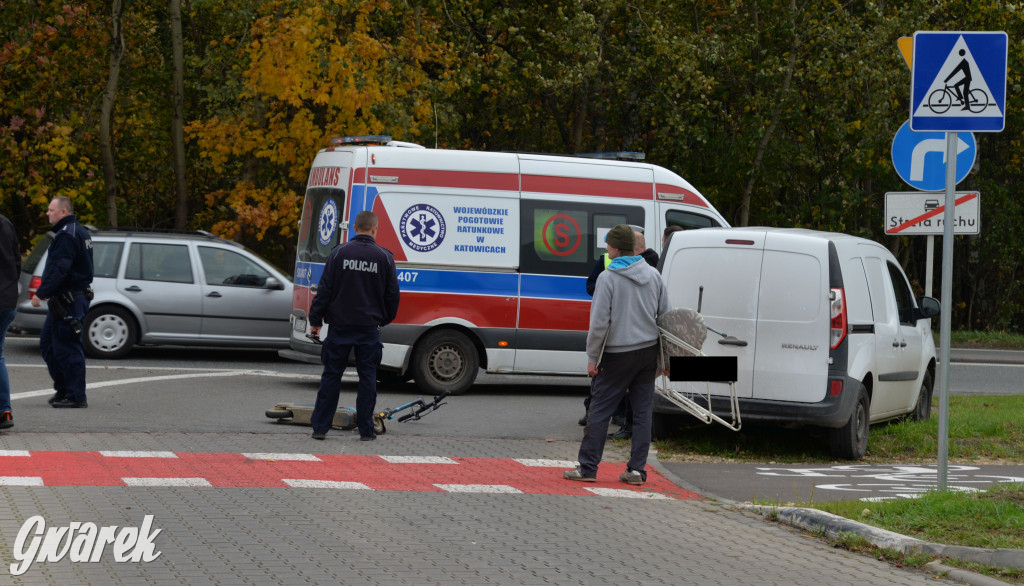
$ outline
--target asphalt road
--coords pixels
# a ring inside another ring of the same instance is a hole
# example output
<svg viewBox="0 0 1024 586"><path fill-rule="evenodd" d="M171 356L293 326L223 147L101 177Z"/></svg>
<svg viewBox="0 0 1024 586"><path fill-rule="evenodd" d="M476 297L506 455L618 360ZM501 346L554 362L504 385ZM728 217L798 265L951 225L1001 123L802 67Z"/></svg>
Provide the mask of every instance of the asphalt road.
<svg viewBox="0 0 1024 586"><path fill-rule="evenodd" d="M320 367L279 358L275 351L171 348L140 348L126 359L105 364L89 360L89 411L80 413L51 409L45 401L52 391L34 338L8 338L5 355L11 375L16 430L91 433L251 433L308 435L310 428L267 419L265 411L280 402L314 403ZM579 441L583 429L576 424L589 386L586 378L482 375L469 394L448 398L444 405L415 422L388 421L388 433L429 438L468 438ZM905 497L935 485L935 468L836 464L807 466L762 464L682 463L663 462L663 466L688 485L710 496L740 502L794 502ZM976 362L951 365L952 393L1021 394L1019 364ZM949 485L975 490L1000 481L1022 481L1024 466L950 467ZM378 409L400 406L423 396L412 383L379 387ZM349 372L343 386L342 405L354 405L354 373Z"/></svg>

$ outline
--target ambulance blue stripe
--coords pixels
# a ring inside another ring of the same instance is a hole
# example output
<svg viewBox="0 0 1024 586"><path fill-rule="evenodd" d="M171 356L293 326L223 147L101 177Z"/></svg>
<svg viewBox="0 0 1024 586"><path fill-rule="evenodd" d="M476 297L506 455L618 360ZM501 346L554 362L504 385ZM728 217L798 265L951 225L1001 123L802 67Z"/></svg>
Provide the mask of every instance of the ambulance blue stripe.
<svg viewBox="0 0 1024 586"><path fill-rule="evenodd" d="M531 274L522 274L521 297L576 300L590 300L591 298L586 291L586 277Z"/></svg>
<svg viewBox="0 0 1024 586"><path fill-rule="evenodd" d="M466 271L411 269L399 268L397 272L401 291L416 292L447 293L512 296L517 296L518 281L519 275L514 273L493 273Z"/></svg>
<svg viewBox="0 0 1024 586"><path fill-rule="evenodd" d="M521 297L569 300L590 300L590 296L586 293L584 277L466 271L398 268L400 291L417 292L512 296L520 295L518 289L520 275L522 279ZM294 285L307 287L319 281L324 266L319 263L297 262Z"/></svg>

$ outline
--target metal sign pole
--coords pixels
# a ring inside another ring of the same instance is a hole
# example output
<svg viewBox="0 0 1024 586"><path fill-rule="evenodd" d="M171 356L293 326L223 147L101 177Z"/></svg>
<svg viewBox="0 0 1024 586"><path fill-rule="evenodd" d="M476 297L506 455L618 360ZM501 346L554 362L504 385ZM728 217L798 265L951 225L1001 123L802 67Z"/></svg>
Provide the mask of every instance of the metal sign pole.
<svg viewBox="0 0 1024 586"><path fill-rule="evenodd" d="M934 255L934 235L928 235L926 243L926 260L925 283L925 296L933 297L933 277Z"/></svg>
<svg viewBox="0 0 1024 586"><path fill-rule="evenodd" d="M940 380L938 446L938 490L947 490L948 464L949 409L949 381L952 293L953 248L954 240L957 132L946 132L947 164L945 200L942 262L941 277L940 353Z"/></svg>

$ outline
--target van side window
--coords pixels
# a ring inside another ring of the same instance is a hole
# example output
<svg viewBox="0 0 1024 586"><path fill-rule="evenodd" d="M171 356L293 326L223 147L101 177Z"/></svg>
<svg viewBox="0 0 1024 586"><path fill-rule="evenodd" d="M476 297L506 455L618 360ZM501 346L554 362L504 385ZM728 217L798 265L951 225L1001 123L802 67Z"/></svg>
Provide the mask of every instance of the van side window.
<svg viewBox="0 0 1024 586"><path fill-rule="evenodd" d="M896 297L896 302L900 323L908 325L915 325L913 318L914 299L910 289L899 267L890 262L887 262L887 267Z"/></svg>
<svg viewBox="0 0 1024 586"><path fill-rule="evenodd" d="M193 283L191 264L187 245L160 244L148 243L133 243L130 247L125 274L125 278L130 279L162 281L184 283Z"/></svg>
<svg viewBox="0 0 1024 586"><path fill-rule="evenodd" d="M639 206L617 205L613 203L599 204L523 199L521 203L520 228L520 270L525 273L548 274L571 276L588 276L594 263L605 251L604 238L610 228L617 224L644 225L644 209Z"/></svg>
<svg viewBox="0 0 1024 586"><path fill-rule="evenodd" d="M120 257L123 247L123 243L119 242L98 242L94 240L93 248L94 268L94 277L115 278L120 264Z"/></svg>
<svg viewBox="0 0 1024 586"><path fill-rule="evenodd" d="M668 210L666 213L666 221L665 226L679 226L686 230L721 226L718 222L712 218L698 214L679 210Z"/></svg>

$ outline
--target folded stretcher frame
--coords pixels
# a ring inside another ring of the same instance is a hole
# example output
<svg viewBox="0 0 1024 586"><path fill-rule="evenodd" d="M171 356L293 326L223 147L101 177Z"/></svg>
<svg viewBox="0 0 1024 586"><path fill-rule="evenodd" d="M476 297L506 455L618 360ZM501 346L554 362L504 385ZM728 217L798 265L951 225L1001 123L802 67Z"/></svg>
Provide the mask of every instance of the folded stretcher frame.
<svg viewBox="0 0 1024 586"><path fill-rule="evenodd" d="M708 356L701 351L708 329L700 313L690 308L676 308L667 312L658 319L663 365L672 365L669 375L661 374L655 388L656 393L688 413L708 424L716 422L734 431L739 431L742 425L736 387L736 357ZM725 419L712 412L711 382L728 382L730 389L730 420ZM670 387L670 381L705 382L706 393L683 392ZM693 396L700 396L706 403L706 407L694 401Z"/></svg>

